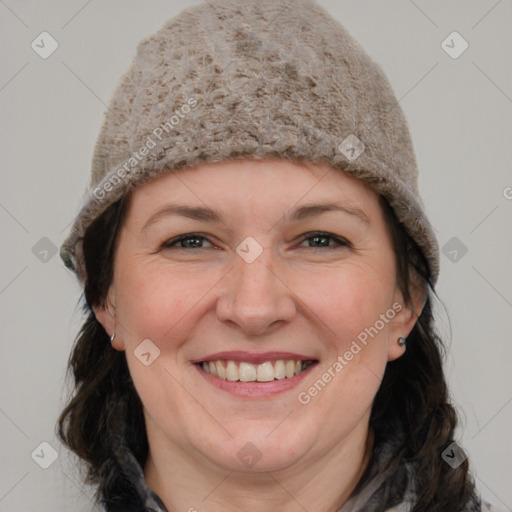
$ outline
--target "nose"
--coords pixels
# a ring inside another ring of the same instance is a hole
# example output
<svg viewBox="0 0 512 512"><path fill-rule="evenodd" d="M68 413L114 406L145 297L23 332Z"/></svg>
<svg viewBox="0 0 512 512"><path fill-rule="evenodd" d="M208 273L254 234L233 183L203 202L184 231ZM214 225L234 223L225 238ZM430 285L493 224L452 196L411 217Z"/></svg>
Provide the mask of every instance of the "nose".
<svg viewBox="0 0 512 512"><path fill-rule="evenodd" d="M248 263L237 255L234 256L233 269L226 277L222 293L217 303L216 313L219 320L238 328L248 335L260 336L265 334L269 334L281 326L291 321L296 313L296 307L293 293L287 285L283 275L279 275L271 261L270 250L265 250L253 263Z"/></svg>

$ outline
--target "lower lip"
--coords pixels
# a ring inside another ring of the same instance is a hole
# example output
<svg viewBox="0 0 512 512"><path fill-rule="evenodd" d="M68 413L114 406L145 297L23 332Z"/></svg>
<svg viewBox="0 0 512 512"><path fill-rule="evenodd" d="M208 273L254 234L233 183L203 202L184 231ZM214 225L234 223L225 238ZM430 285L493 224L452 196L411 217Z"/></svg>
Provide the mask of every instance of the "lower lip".
<svg viewBox="0 0 512 512"><path fill-rule="evenodd" d="M290 390L298 386L303 380L318 363L314 363L307 368L302 372L294 377L266 382L251 382L231 381L219 378L214 376L210 373L205 372L200 365L195 365L198 371L207 382L221 390L229 393L238 397L249 398L265 398L272 397Z"/></svg>

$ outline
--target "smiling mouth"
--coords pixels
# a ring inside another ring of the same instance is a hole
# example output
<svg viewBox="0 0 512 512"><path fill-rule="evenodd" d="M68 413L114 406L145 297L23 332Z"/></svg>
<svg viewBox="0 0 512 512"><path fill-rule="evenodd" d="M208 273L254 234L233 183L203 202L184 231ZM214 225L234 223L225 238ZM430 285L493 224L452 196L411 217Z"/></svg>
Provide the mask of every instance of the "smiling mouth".
<svg viewBox="0 0 512 512"><path fill-rule="evenodd" d="M260 364L253 364L248 362L228 360L204 361L196 364L205 372L217 378L233 382L269 382L277 380L289 379L300 374L310 367L319 362L315 360L286 360L283 359L274 361L267 361Z"/></svg>

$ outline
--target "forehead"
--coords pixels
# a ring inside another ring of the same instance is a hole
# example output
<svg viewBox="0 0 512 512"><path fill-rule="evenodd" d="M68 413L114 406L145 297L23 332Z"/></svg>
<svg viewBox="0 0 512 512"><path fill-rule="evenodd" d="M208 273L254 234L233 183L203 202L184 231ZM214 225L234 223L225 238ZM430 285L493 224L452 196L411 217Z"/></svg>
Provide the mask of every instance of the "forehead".
<svg viewBox="0 0 512 512"><path fill-rule="evenodd" d="M328 201L343 199L369 207L377 204L378 195L369 184L327 164L289 162L285 160L262 160L242 159L215 163L208 163L189 168L169 172L153 179L133 190L129 197L129 203L137 207L150 207L156 203L178 201L185 201L197 204L204 202L211 206L226 208L230 206L237 207L264 209L281 204L288 206L314 200Z"/></svg>

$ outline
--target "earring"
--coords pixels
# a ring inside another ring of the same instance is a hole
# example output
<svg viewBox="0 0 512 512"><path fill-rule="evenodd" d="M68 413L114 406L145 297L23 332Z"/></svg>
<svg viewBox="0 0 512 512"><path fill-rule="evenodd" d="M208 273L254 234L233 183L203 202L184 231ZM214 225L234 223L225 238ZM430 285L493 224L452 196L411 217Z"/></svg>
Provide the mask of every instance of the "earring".
<svg viewBox="0 0 512 512"><path fill-rule="evenodd" d="M398 340L398 342L401 347L405 347L406 344L406 340L407 341L405 337L399 337Z"/></svg>
<svg viewBox="0 0 512 512"><path fill-rule="evenodd" d="M112 344L113 341L115 337L115 333L113 333L110 338L110 343Z"/></svg>

